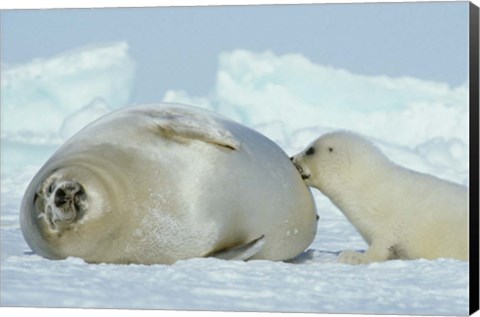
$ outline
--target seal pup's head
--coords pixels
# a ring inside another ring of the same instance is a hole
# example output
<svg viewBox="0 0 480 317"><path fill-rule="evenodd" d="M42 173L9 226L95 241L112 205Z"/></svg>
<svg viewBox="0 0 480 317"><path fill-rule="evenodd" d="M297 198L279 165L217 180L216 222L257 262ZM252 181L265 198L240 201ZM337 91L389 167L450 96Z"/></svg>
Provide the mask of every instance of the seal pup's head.
<svg viewBox="0 0 480 317"><path fill-rule="evenodd" d="M354 133L346 131L338 131L323 135L312 143L307 146L305 150L292 157L291 160L301 175L307 185L318 189L326 194L334 194L334 191L343 190L345 186L363 182L374 174L377 169L371 167L379 167L389 161L379 149L362 137Z"/></svg>

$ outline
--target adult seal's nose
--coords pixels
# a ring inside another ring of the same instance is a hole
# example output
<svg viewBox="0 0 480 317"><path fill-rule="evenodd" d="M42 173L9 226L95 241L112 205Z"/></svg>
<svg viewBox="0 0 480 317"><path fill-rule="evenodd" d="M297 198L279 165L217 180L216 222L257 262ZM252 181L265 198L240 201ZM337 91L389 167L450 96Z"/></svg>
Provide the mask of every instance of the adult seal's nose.
<svg viewBox="0 0 480 317"><path fill-rule="evenodd" d="M63 183L56 189L54 198L54 202L55 206L59 208L70 202L75 202L78 200L78 196L83 195L83 191L79 183L72 181L68 181Z"/></svg>
<svg viewBox="0 0 480 317"><path fill-rule="evenodd" d="M69 197L67 197L67 193L62 189L58 189L55 193L54 202L56 207L60 207L67 203L69 199Z"/></svg>

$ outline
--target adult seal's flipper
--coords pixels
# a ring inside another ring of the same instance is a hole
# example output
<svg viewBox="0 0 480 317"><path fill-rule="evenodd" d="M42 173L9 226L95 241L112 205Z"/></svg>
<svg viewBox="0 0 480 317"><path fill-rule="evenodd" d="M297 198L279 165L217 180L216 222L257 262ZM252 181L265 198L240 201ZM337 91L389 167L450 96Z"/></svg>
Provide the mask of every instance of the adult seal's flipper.
<svg viewBox="0 0 480 317"><path fill-rule="evenodd" d="M177 108L153 109L144 113L153 119L156 131L165 137L169 137L178 141L185 141L189 139L201 141L232 150L238 150L239 146L239 141L219 122L212 117L201 112L179 107Z"/></svg>
<svg viewBox="0 0 480 317"><path fill-rule="evenodd" d="M260 251L265 243L265 237L264 235L247 243L231 248L222 250L209 256L221 259L230 260L241 260L245 261L251 258Z"/></svg>

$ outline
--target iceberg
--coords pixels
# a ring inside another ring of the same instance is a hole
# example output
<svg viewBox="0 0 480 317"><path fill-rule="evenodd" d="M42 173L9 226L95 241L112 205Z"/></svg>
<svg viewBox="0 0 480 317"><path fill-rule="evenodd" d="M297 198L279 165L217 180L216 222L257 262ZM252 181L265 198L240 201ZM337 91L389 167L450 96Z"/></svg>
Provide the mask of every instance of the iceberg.
<svg viewBox="0 0 480 317"><path fill-rule="evenodd" d="M1 80L2 166L4 171L44 162L52 152L66 139L86 124L111 110L125 106L129 102L134 80L135 63L128 53L128 44L123 42L81 48L46 59L36 59L21 65L2 65Z"/></svg>
<svg viewBox="0 0 480 317"><path fill-rule="evenodd" d="M79 49L56 56L49 59L38 59L26 64L15 66L7 66L2 72L2 81L1 85L2 97L2 115L3 119L2 132L13 134L29 132L41 135L57 134L65 117L88 104L94 99L100 97L107 101L113 108L124 106L129 100L132 85L135 66L133 60L128 54L128 47L127 43L122 42L113 44Z"/></svg>
<svg viewBox="0 0 480 317"><path fill-rule="evenodd" d="M285 135L291 135L299 129L322 127L353 130L371 136L380 136L382 139L413 148L435 137L454 138L468 144L468 83L452 88L448 84L406 77L392 78L385 76L365 76L329 66L315 64L300 54L277 55L269 51L259 53L241 50L221 53L215 86L207 96L190 96L187 92L171 90L166 92L163 101L180 102L197 105L214 110L252 127L263 126L271 122L282 122Z"/></svg>

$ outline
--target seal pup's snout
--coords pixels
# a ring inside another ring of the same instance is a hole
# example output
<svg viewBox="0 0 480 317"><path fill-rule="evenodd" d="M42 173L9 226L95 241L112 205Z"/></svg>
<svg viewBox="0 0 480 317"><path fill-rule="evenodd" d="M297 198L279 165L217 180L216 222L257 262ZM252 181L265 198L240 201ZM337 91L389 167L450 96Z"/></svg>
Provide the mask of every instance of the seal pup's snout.
<svg viewBox="0 0 480 317"><path fill-rule="evenodd" d="M301 176L303 180L311 178L310 177L310 175L307 175L301 174Z"/></svg>
<svg viewBox="0 0 480 317"><path fill-rule="evenodd" d="M295 156L291 157L290 158L290 159L300 174L303 180L310 178L310 175L309 175L305 172L303 167L298 163Z"/></svg>

